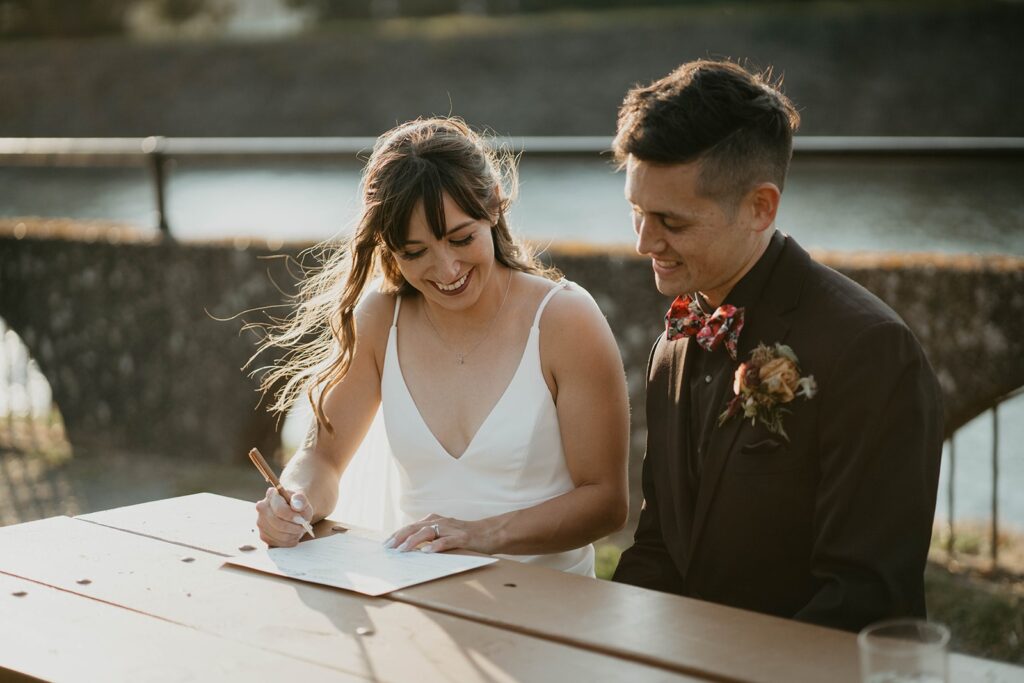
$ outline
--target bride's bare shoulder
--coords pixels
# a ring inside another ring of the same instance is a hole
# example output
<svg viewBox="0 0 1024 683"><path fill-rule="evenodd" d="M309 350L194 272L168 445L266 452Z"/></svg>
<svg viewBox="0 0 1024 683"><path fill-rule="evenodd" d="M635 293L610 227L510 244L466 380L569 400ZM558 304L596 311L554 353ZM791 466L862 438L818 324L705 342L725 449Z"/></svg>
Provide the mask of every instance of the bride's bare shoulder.
<svg viewBox="0 0 1024 683"><path fill-rule="evenodd" d="M398 297L394 294L381 292L378 286L374 284L367 287L356 308L357 338L372 342L385 341L392 322Z"/></svg>

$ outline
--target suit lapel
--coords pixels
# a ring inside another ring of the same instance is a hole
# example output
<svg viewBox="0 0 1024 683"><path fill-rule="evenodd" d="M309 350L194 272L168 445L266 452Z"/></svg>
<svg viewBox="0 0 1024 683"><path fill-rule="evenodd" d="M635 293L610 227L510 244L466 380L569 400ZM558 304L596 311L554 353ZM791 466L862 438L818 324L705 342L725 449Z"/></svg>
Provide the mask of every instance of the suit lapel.
<svg viewBox="0 0 1024 683"><path fill-rule="evenodd" d="M671 500L677 501L676 513L678 518L679 507L685 499L686 493L683 489L683 480L682 468L686 466L682 458L676 455L685 451L688 426L684 418L689 414L689 393L685 390L686 366L686 358L697 348L695 343L692 350L689 337L670 342L672 349L670 375L668 386L668 405L677 407L667 416L666 423L670 435L666 442L667 454L671 454L667 459L667 467L668 481L671 488ZM690 520L678 519L681 527Z"/></svg>
<svg viewBox="0 0 1024 683"><path fill-rule="evenodd" d="M776 264L759 300L752 306L738 344L738 358L734 367L747 360L751 352L759 343L772 344L785 342L790 326L787 314L796 307L809 256L791 238L787 238L787 243ZM715 428L708 446L708 453L701 476L688 549L682 573L685 579L696 550L722 474L744 422L741 416L736 416ZM732 399L731 389L726 396Z"/></svg>

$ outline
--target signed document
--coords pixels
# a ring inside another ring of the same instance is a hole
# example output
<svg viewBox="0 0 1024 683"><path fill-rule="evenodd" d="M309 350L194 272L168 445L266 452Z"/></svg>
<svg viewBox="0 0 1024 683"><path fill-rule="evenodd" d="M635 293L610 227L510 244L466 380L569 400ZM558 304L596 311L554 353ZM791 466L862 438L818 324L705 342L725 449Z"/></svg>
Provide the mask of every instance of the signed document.
<svg viewBox="0 0 1024 683"><path fill-rule="evenodd" d="M375 596L494 563L496 558L413 551L403 553L393 549L386 549L378 540L369 540L345 532L318 539L303 542L292 548L273 548L227 559L226 563L242 566L286 577L335 587Z"/></svg>

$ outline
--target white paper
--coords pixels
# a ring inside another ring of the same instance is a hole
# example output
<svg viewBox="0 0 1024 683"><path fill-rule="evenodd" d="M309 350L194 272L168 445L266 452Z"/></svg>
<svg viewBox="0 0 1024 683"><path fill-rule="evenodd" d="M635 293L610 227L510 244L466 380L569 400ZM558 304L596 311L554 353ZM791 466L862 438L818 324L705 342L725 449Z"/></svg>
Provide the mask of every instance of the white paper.
<svg viewBox="0 0 1024 683"><path fill-rule="evenodd" d="M413 551L405 552L384 548L380 541L362 538L346 533L339 533L328 537L303 542L292 548L273 548L230 558L225 562L294 579L331 586L375 596L494 563L496 558Z"/></svg>

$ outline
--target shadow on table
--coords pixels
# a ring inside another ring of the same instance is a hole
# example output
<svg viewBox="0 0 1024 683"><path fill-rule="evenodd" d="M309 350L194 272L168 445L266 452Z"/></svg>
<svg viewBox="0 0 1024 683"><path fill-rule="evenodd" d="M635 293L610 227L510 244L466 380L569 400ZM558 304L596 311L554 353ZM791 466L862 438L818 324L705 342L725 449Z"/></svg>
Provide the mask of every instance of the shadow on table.
<svg viewBox="0 0 1024 683"><path fill-rule="evenodd" d="M355 641L365 669L358 673L376 681L395 681L438 678L446 680L473 681L484 683L510 680L510 672L505 671L483 648L478 649L466 645L467 640L492 645L495 651L511 651L483 636L482 630L493 630L496 639L501 639L504 634L496 629L385 598L373 598L360 596L360 600L332 601L326 606L322 599L322 587L309 586L296 582L295 590L302 603L329 621L338 635ZM394 642L404 643L405 651L395 651ZM434 670L435 676L430 676L424 666Z"/></svg>

